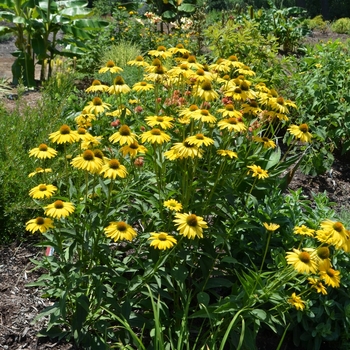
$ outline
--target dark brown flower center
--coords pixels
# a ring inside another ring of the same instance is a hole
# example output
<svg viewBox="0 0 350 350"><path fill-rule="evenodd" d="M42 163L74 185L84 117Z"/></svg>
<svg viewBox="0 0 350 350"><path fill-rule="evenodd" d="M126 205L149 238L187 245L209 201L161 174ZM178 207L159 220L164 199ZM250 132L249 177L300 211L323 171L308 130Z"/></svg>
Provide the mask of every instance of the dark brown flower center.
<svg viewBox="0 0 350 350"><path fill-rule="evenodd" d="M244 91L248 91L249 89L249 84L245 81L243 81L240 85L241 89Z"/></svg>
<svg viewBox="0 0 350 350"><path fill-rule="evenodd" d="M306 252L301 252L299 255L299 260L306 264L310 262L311 260L310 254Z"/></svg>
<svg viewBox="0 0 350 350"><path fill-rule="evenodd" d="M139 148L139 144L136 142L132 143L128 146L132 149L135 150L137 150Z"/></svg>
<svg viewBox="0 0 350 350"><path fill-rule="evenodd" d="M151 132L152 135L156 135L157 136L161 135L161 130L159 129L152 129Z"/></svg>
<svg viewBox="0 0 350 350"><path fill-rule="evenodd" d="M201 111L201 115L208 116L209 116L209 111L205 109L202 109Z"/></svg>
<svg viewBox="0 0 350 350"><path fill-rule="evenodd" d="M166 51L166 48L163 46L158 46L157 51L161 51L162 52Z"/></svg>
<svg viewBox="0 0 350 350"><path fill-rule="evenodd" d="M299 130L303 132L304 133L308 132L309 128L308 128L307 124L302 124L299 126Z"/></svg>
<svg viewBox="0 0 350 350"><path fill-rule="evenodd" d="M115 66L115 63L111 60L109 60L106 65L106 67L111 68Z"/></svg>
<svg viewBox="0 0 350 350"><path fill-rule="evenodd" d="M141 82L140 85L143 86L147 86L147 83L145 82Z"/></svg>
<svg viewBox="0 0 350 350"><path fill-rule="evenodd" d="M320 259L325 259L329 258L330 254L329 248L327 247L321 247L317 249L317 253Z"/></svg>
<svg viewBox="0 0 350 350"><path fill-rule="evenodd" d="M82 154L83 159L87 161L91 161L94 160L94 153L90 150L86 150L85 152L84 150L83 156Z"/></svg>
<svg viewBox="0 0 350 350"><path fill-rule="evenodd" d="M338 232L342 232L344 228L342 223L338 222L337 222L333 225L333 229Z"/></svg>
<svg viewBox="0 0 350 350"><path fill-rule="evenodd" d="M276 101L278 104L283 105L284 105L284 101L283 97L278 97Z"/></svg>
<svg viewBox="0 0 350 350"><path fill-rule="evenodd" d="M152 62L152 66L161 66L161 61L157 58L155 58Z"/></svg>
<svg viewBox="0 0 350 350"><path fill-rule="evenodd" d="M86 129L84 128L78 128L77 133L78 131L78 134L82 135L86 134Z"/></svg>
<svg viewBox="0 0 350 350"><path fill-rule="evenodd" d="M117 76L114 81L114 85L124 85L125 83L124 79L120 76Z"/></svg>
<svg viewBox="0 0 350 350"><path fill-rule="evenodd" d="M210 82L209 81L205 81L201 84L201 88L206 91L210 91L212 90L212 86Z"/></svg>
<svg viewBox="0 0 350 350"><path fill-rule="evenodd" d="M54 202L54 208L57 209L63 209L64 207L64 205L63 201L59 200L58 200Z"/></svg>
<svg viewBox="0 0 350 350"><path fill-rule="evenodd" d="M196 59L194 55L190 55L187 60L189 63L196 63Z"/></svg>
<svg viewBox="0 0 350 350"><path fill-rule="evenodd" d="M40 144L38 148L39 148L39 151L44 152L46 152L48 150L48 146L45 144Z"/></svg>
<svg viewBox="0 0 350 350"><path fill-rule="evenodd" d="M93 98L92 102L94 106L98 106L102 105L102 100L98 97L94 97L96 98Z"/></svg>
<svg viewBox="0 0 350 350"><path fill-rule="evenodd" d="M44 218L40 217L37 217L35 221L36 224L39 225L43 225L45 221L44 222Z"/></svg>
<svg viewBox="0 0 350 350"><path fill-rule="evenodd" d="M198 69L196 73L196 74L200 76L204 76L205 74L204 70L202 69Z"/></svg>
<svg viewBox="0 0 350 350"><path fill-rule="evenodd" d="M181 64L180 67L180 69L184 70L188 70L189 69L187 64Z"/></svg>
<svg viewBox="0 0 350 350"><path fill-rule="evenodd" d="M167 235L165 233L161 233L158 235L158 239L161 241L166 241L167 239Z"/></svg>
<svg viewBox="0 0 350 350"><path fill-rule="evenodd" d="M143 57L141 56L137 56L136 59L136 61L140 62L144 61Z"/></svg>
<svg viewBox="0 0 350 350"><path fill-rule="evenodd" d="M234 92L239 94L243 92L242 91L241 88L238 87L234 89Z"/></svg>
<svg viewBox="0 0 350 350"><path fill-rule="evenodd" d="M101 85L101 82L98 80L93 80L92 85L92 86Z"/></svg>
<svg viewBox="0 0 350 350"><path fill-rule="evenodd" d="M47 186L42 184L42 185L39 186L39 190L42 191L46 191L47 190Z"/></svg>
<svg viewBox="0 0 350 350"><path fill-rule="evenodd" d="M201 134L197 134L196 137L196 139L200 140L204 140L204 135L200 133Z"/></svg>
<svg viewBox="0 0 350 350"><path fill-rule="evenodd" d="M186 223L190 226L192 227L196 227L198 224L197 216L194 214L190 214L186 219Z"/></svg>
<svg viewBox="0 0 350 350"><path fill-rule="evenodd" d="M115 159L113 159L109 161L109 167L112 169L119 169L120 165L119 161Z"/></svg>
<svg viewBox="0 0 350 350"><path fill-rule="evenodd" d="M96 148L93 152L95 157L101 159L103 159L104 156L101 150L97 149Z"/></svg>
<svg viewBox="0 0 350 350"><path fill-rule="evenodd" d="M116 226L118 231L126 231L127 229L127 225L126 223L121 221L122 222L117 222Z"/></svg>
<svg viewBox="0 0 350 350"><path fill-rule="evenodd" d="M64 135L69 134L70 134L71 129L70 128L68 125L62 125L60 128L60 134Z"/></svg>
<svg viewBox="0 0 350 350"><path fill-rule="evenodd" d="M235 126L238 122L237 118L231 118L227 119L227 122L230 124L234 124Z"/></svg>
<svg viewBox="0 0 350 350"><path fill-rule="evenodd" d="M334 269L330 268L326 271L326 272L329 277L332 278L336 276L336 271Z"/></svg>
<svg viewBox="0 0 350 350"><path fill-rule="evenodd" d="M164 121L164 117L160 116L159 116L155 119L159 122L163 122Z"/></svg>
<svg viewBox="0 0 350 350"><path fill-rule="evenodd" d="M197 105L192 105L189 107L189 111L193 112L199 109Z"/></svg>
<svg viewBox="0 0 350 350"><path fill-rule="evenodd" d="M227 104L225 107L226 110L229 111L234 111L234 106L231 104Z"/></svg>
<svg viewBox="0 0 350 350"><path fill-rule="evenodd" d="M119 130L120 135L125 136L129 136L131 135L131 131L129 127L126 125L122 125Z"/></svg>

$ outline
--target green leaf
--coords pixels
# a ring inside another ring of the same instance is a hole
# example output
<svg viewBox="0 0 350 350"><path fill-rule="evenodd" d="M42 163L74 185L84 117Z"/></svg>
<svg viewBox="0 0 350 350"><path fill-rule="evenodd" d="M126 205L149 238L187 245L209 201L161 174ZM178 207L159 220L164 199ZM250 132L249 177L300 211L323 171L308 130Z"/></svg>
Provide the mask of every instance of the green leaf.
<svg viewBox="0 0 350 350"><path fill-rule="evenodd" d="M198 303L204 304L206 306L209 304L210 298L209 294L208 294L204 292L199 292L197 295L197 299Z"/></svg>
<svg viewBox="0 0 350 350"><path fill-rule="evenodd" d="M171 272L171 274L176 280L177 281L183 283L186 279L188 275L188 271L186 267L181 265L177 266L175 266Z"/></svg>
<svg viewBox="0 0 350 350"><path fill-rule="evenodd" d="M190 13L195 11L196 7L194 5L186 3L182 3L178 8L177 6L178 11L180 11Z"/></svg>

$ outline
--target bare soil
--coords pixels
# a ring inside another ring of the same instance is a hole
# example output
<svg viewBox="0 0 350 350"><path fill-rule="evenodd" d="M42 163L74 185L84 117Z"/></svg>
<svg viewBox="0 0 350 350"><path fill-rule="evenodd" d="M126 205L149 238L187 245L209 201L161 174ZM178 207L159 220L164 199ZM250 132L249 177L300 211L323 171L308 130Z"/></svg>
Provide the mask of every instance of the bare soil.
<svg viewBox="0 0 350 350"><path fill-rule="evenodd" d="M40 289L35 287L27 288L27 284L36 280L41 272L33 270L34 266L31 260L43 256L44 252L35 246L35 239L27 242L8 246L0 246L0 349L14 350L19 349L37 350L52 349L63 350L76 349L73 345L44 338L38 338L37 333L45 324L45 320L41 320L33 325L33 321L38 312L49 305L49 301L41 296ZM301 187L305 195L312 200L313 193L326 192L332 202L335 202L338 209L346 207L350 208L350 160L343 158L338 158L334 163L331 171L319 176L313 177L307 176L297 172L289 186L293 191ZM11 66L15 58L11 54L15 49L14 40L0 43L0 82L2 78L12 80ZM308 41L316 43L322 40L326 41L339 38L344 41L348 36L337 35L324 33L315 33ZM22 97L28 105L35 104L40 98L40 92L29 92ZM266 337L259 339L259 350L272 349L275 340L271 334L271 339L266 342ZM6 97L3 101L6 108L10 110L16 106L16 101ZM295 350L292 344L282 347L287 350ZM329 349L328 345L324 344L321 349ZM15 88L10 94L16 94Z"/></svg>

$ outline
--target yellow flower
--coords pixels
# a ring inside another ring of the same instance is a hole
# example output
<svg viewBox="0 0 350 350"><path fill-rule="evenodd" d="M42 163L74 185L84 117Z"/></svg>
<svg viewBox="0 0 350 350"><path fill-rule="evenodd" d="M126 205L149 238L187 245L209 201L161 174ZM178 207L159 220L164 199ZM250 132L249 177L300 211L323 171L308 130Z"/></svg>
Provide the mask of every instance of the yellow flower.
<svg viewBox="0 0 350 350"><path fill-rule="evenodd" d="M231 117L227 119L224 119L218 122L218 126L220 129L221 130L226 129L230 132L234 131L238 132L245 131L247 128L243 122L241 120L234 117Z"/></svg>
<svg viewBox="0 0 350 350"><path fill-rule="evenodd" d="M121 240L125 240L132 241L134 237L135 238L137 234L133 228L129 225L122 221L118 221L120 222L111 222L109 226L103 229L106 235L106 236L111 238L116 242Z"/></svg>
<svg viewBox="0 0 350 350"><path fill-rule="evenodd" d="M110 159L108 163L103 166L101 172L99 173L103 174L104 172L104 177L106 178L110 178L115 180L117 177L124 178L126 177L127 173L125 166L121 165L119 161L116 159Z"/></svg>
<svg viewBox="0 0 350 350"><path fill-rule="evenodd" d="M211 82L208 80L204 80L198 87L195 91L194 96L198 96L202 99L206 101L215 101L217 98L218 100L219 95L213 88Z"/></svg>
<svg viewBox="0 0 350 350"><path fill-rule="evenodd" d="M217 111L222 114L223 117L234 117L239 119L237 120L242 120L242 113L236 110L235 111L234 105L229 103L230 104L225 105L225 108L218 109Z"/></svg>
<svg viewBox="0 0 350 350"><path fill-rule="evenodd" d="M29 194L32 198L37 199L41 199L48 198L52 197L52 196L57 189L57 187L52 185L41 184L33 188L29 191Z"/></svg>
<svg viewBox="0 0 350 350"><path fill-rule="evenodd" d="M75 208L73 204L69 202L64 202L60 200L56 200L54 203L50 204L44 208L45 210L45 215L47 215L54 218L60 219L61 217L63 218L68 216L72 213L74 212Z"/></svg>
<svg viewBox="0 0 350 350"><path fill-rule="evenodd" d="M207 224L203 219L203 218L194 214L188 214L176 213L175 216L177 218L173 220L173 221L177 227L177 229L181 235L190 239L193 239L197 237L199 238L203 238L203 228L208 228Z"/></svg>
<svg viewBox="0 0 350 350"><path fill-rule="evenodd" d="M84 109L82 113L75 118L75 121L79 127L88 128L92 126L92 121L95 120L96 120L96 118L95 114L89 113L87 113L85 109Z"/></svg>
<svg viewBox="0 0 350 350"><path fill-rule="evenodd" d="M40 168L36 168L35 171L29 174L28 177L32 177L36 175L37 174L41 173L45 173L52 172L52 169L50 168L42 169L44 168L38 167Z"/></svg>
<svg viewBox="0 0 350 350"><path fill-rule="evenodd" d="M228 157L232 159L233 158L238 158L238 157L237 153L231 150L217 150L217 154L218 154L224 157Z"/></svg>
<svg viewBox="0 0 350 350"><path fill-rule="evenodd" d="M276 231L280 226L280 225L273 223L267 224L269 223L264 222L263 224L266 229L266 230L271 231Z"/></svg>
<svg viewBox="0 0 350 350"><path fill-rule="evenodd" d="M99 158L94 156L94 152L88 149L84 151L81 155L76 157L71 161L71 165L79 169L85 170L91 173L99 173L103 165L103 161Z"/></svg>
<svg viewBox="0 0 350 350"><path fill-rule="evenodd" d="M71 130L71 128L67 125L62 125L58 131L50 134L49 138L52 142L60 144L67 143L71 143L80 141L80 137L77 131Z"/></svg>
<svg viewBox="0 0 350 350"><path fill-rule="evenodd" d="M154 85L143 81L142 82L138 82L134 84L132 90L137 91L135 92L140 92L149 91L154 89Z"/></svg>
<svg viewBox="0 0 350 350"><path fill-rule="evenodd" d="M93 80L92 85L84 91L88 92L86 93L95 92L103 92L107 91L109 87L106 85L100 84L102 83L98 80Z"/></svg>
<svg viewBox="0 0 350 350"><path fill-rule="evenodd" d="M169 48L168 51L172 53L172 54L176 54L179 53L183 54L185 53L190 54L190 51L184 48L185 47L181 44L177 44L176 47Z"/></svg>
<svg viewBox="0 0 350 350"><path fill-rule="evenodd" d="M57 151L50 147L49 147L45 144L40 144L37 148L33 148L33 149L29 151L29 156L31 157L33 156L40 159L50 159L56 156L57 155Z"/></svg>
<svg viewBox="0 0 350 350"><path fill-rule="evenodd" d="M319 263L319 270L320 278L324 281L327 286L330 286L334 288L338 288L340 285L340 272L331 268L331 265L329 260L324 260Z"/></svg>
<svg viewBox="0 0 350 350"><path fill-rule="evenodd" d="M309 228L304 225L300 225L302 226L298 226L294 227L294 233L297 234L308 236L314 237L315 230Z"/></svg>
<svg viewBox="0 0 350 350"><path fill-rule="evenodd" d="M161 128L165 130L173 127L173 123L170 122L174 120L174 118L173 117L163 116L150 116L145 118L147 125L154 127L159 125Z"/></svg>
<svg viewBox="0 0 350 350"><path fill-rule="evenodd" d="M243 103L241 107L242 107L242 114L250 114L257 115L261 113L262 111L261 107L260 109L259 107L256 101L257 100L249 100L249 102L247 103Z"/></svg>
<svg viewBox="0 0 350 350"><path fill-rule="evenodd" d="M135 157L139 154L137 153L145 153L148 151L147 148L142 145L141 145L136 141L135 141L128 145L123 146L121 149L120 149L124 157L129 154L131 158Z"/></svg>
<svg viewBox="0 0 350 350"><path fill-rule="evenodd" d="M202 158L202 156L203 150L198 148L195 144L190 144L186 141L184 141L180 143L175 143L170 149L170 150L164 153L165 157L166 157L171 160L179 158L179 159L188 158L196 158L194 157Z"/></svg>
<svg viewBox="0 0 350 350"><path fill-rule="evenodd" d="M198 109L198 110L190 115L190 119L191 118L195 120L198 120L204 123L214 124L217 120L215 116L214 116L206 109Z"/></svg>
<svg viewBox="0 0 350 350"><path fill-rule="evenodd" d="M169 140L172 138L161 130L156 128L153 129L147 132L145 132L141 135L141 139L143 143L146 142L162 144L165 142L171 141Z"/></svg>
<svg viewBox="0 0 350 350"><path fill-rule="evenodd" d="M312 136L312 135L309 131L308 125L304 123L298 126L296 125L291 125L287 130L294 136L298 139L303 142L311 142Z"/></svg>
<svg viewBox="0 0 350 350"><path fill-rule="evenodd" d="M327 291L325 287L319 279L312 278L308 278L309 283L310 283L312 288L316 289L317 293L320 293L324 295L327 295Z"/></svg>
<svg viewBox="0 0 350 350"><path fill-rule="evenodd" d="M274 141L266 137L264 137L254 136L253 139L255 141L263 144L263 147L268 149L271 148L275 148L276 146L276 145Z"/></svg>
<svg viewBox="0 0 350 350"><path fill-rule="evenodd" d="M152 50L148 51L149 56L160 57L164 59L168 58L172 56L172 53L166 50L167 49L163 46L158 46L157 50Z"/></svg>
<svg viewBox="0 0 350 350"><path fill-rule="evenodd" d="M320 223L321 229L316 232L316 237L320 242L330 244L334 246L338 249L342 248L346 245L347 239L347 234L346 230L344 226L341 222L337 222L330 220L326 220Z"/></svg>
<svg viewBox="0 0 350 350"><path fill-rule="evenodd" d="M97 97L94 97L88 104L84 109L85 110L87 114L92 114L99 115L97 114L102 113L106 110L109 110L111 105L107 103L104 103L101 98Z"/></svg>
<svg viewBox="0 0 350 350"><path fill-rule="evenodd" d="M177 201L174 199L169 199L171 200L164 201L163 205L171 210L173 210L177 212L182 210L182 204Z"/></svg>
<svg viewBox="0 0 350 350"><path fill-rule="evenodd" d="M127 64L128 65L134 66L133 65L141 67L145 67L149 65L148 63L144 61L143 57L139 55L140 56L137 56L135 60L128 61Z"/></svg>
<svg viewBox="0 0 350 350"><path fill-rule="evenodd" d="M316 273L317 269L317 264L315 251L311 252L311 255L309 252L305 251L301 251L297 249L293 249L293 252L287 252L286 259L288 264L293 266L295 270L301 273Z"/></svg>
<svg viewBox="0 0 350 350"><path fill-rule="evenodd" d="M297 296L296 293L292 293L291 297L288 300L288 302L292 305L298 310L304 310L305 306L305 302L300 298L302 297Z"/></svg>
<svg viewBox="0 0 350 350"><path fill-rule="evenodd" d="M117 95L123 93L128 93L130 90L130 88L127 84L126 85L124 80L121 76L117 76L114 80L113 85L108 89L108 93L111 94L115 94Z"/></svg>
<svg viewBox="0 0 350 350"><path fill-rule="evenodd" d="M137 137L136 134L132 133L130 129L127 125L122 125L117 132L112 135L109 137L109 141L113 143L119 142L120 145L126 144L130 145L135 142Z"/></svg>
<svg viewBox="0 0 350 350"><path fill-rule="evenodd" d="M158 233L154 232L152 232L150 238L147 239L152 240L150 244L150 246L152 246L157 249L164 250L172 248L177 242L175 238L168 234L163 232Z"/></svg>
<svg viewBox="0 0 350 350"><path fill-rule="evenodd" d="M111 60L109 60L106 64L106 66L101 68L99 71L99 73L104 73L109 72L114 73L118 73L122 71L123 71L123 69L115 65L113 61Z"/></svg>
<svg viewBox="0 0 350 350"><path fill-rule="evenodd" d="M36 219L32 219L27 222L26 225L26 230L31 232L34 233L37 231L40 231L40 233L44 233L45 232L51 228L54 228L53 221L49 218L37 217Z"/></svg>
<svg viewBox="0 0 350 350"><path fill-rule="evenodd" d="M264 179L269 177L268 172L268 171L263 169L259 166L253 165L249 166L246 167L250 169L252 169L248 171L248 175L249 174L251 170L253 172L252 176L255 177L257 177L259 179Z"/></svg>
<svg viewBox="0 0 350 350"><path fill-rule="evenodd" d="M208 137L207 137L201 133L194 135L187 138L186 138L185 142L186 142L191 145L196 145L194 146L200 147L204 144L206 146L208 146L214 144L214 140Z"/></svg>

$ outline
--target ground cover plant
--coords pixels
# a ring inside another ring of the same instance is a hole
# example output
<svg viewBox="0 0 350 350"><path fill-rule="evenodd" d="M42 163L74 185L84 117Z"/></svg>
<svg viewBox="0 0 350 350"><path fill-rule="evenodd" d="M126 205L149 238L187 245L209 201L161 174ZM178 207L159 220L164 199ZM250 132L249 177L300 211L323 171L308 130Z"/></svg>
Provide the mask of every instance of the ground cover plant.
<svg viewBox="0 0 350 350"><path fill-rule="evenodd" d="M40 247L53 247L53 254L32 262L46 271L32 286L40 286L52 304L37 317L48 317L48 325L40 334L70 339L83 348L194 349L254 349L257 334L269 328L279 336L279 348L292 331L295 345L303 344L309 349L319 349L323 341L337 341L337 346L346 348L348 341L348 270L349 232L323 195L315 196L313 205L304 198L300 190L286 193L286 188L296 170L312 154L315 140L322 145L316 123L283 89L283 95L235 52L226 51L225 55L208 52L205 57L195 56L187 36L173 35L168 41L117 65L107 56L84 92L76 92L49 111L62 123L35 129L37 138L24 143L31 167L28 188L32 216L26 220L26 229L40 238ZM58 70L47 86L51 102L59 102L72 79ZM111 55L128 43L109 39ZM79 66L79 59L73 60L70 68ZM334 137L330 129L325 131L331 141ZM177 39L183 43L169 45Z"/></svg>

